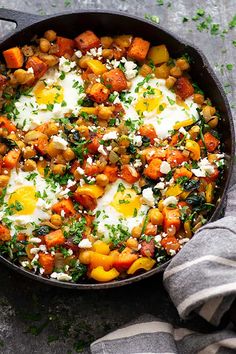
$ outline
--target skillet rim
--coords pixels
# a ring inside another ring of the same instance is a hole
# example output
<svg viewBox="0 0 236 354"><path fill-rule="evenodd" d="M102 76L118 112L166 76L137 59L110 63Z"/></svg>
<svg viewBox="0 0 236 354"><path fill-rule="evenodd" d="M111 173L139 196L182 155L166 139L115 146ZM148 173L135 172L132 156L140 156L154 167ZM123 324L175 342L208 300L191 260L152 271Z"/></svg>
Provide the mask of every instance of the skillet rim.
<svg viewBox="0 0 236 354"><path fill-rule="evenodd" d="M235 151L235 132L232 114L227 97L219 80L208 61L204 53L194 44L187 40L182 38L158 24L153 23L149 20L141 18L136 15L132 15L119 11L111 11L96 9L80 10L60 13L51 15L43 16L7 9L0 9L0 19L16 23L16 28L5 36L0 41L0 49L6 41L19 34L23 31L28 30L35 25L40 25L50 20L62 17L68 17L71 15L80 15L85 14L103 15L107 14L113 16L119 16L138 21L142 23L150 25L155 29L165 33L175 41L191 49L196 55L200 57L206 69L209 76L214 82L219 92L224 104L226 118L228 121L230 128L231 151L230 160L227 167L228 175L225 181L223 190L217 206L208 222L215 221L220 215L225 203L229 186L232 176ZM150 277L156 274L162 273L166 268L170 262L170 260L151 270L133 277L107 283L94 283L94 284L62 282L54 279L43 278L43 277L28 271L13 263L9 260L0 255L0 262L4 264L9 268L27 277L48 285L79 290L99 290L120 287L131 284Z"/></svg>

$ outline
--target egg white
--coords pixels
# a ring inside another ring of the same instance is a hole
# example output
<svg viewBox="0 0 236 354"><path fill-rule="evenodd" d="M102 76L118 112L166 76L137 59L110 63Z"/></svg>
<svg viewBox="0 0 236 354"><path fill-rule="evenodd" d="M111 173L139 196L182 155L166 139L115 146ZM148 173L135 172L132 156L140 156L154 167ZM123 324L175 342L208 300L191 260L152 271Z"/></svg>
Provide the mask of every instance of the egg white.
<svg viewBox="0 0 236 354"><path fill-rule="evenodd" d="M22 94L15 104L15 121L18 127L24 131L35 129L36 127L53 119L61 118L65 116L65 114L71 113L77 115L80 109L78 102L81 98L85 97L85 93L78 91L78 85L84 86L83 81L80 74L75 70L68 72L63 72L64 78L61 75L62 71L53 68L48 70L44 76L39 80L45 83L49 86L55 85L56 86L60 86L63 90L63 102L65 102L64 106L60 103L53 103L53 109L49 110L46 104L38 104L34 93L34 89L26 95Z"/></svg>
<svg viewBox="0 0 236 354"><path fill-rule="evenodd" d="M27 177L29 177L31 173L18 170L20 171L13 170L10 178L6 193L4 200L4 206L2 209L0 217L3 218L7 218L9 222L12 222L11 228L11 232L12 236L14 235L18 225L24 228L23 232L30 234L34 228L33 223L37 224L44 220L49 220L51 216L51 207L59 201L57 200L61 197L62 191L61 187L59 185L54 188L49 184L46 181L40 174L35 171L32 173L38 173L35 175L33 180L28 180ZM31 214L21 215L14 214L12 215L8 215L7 210L9 200L12 194L22 187L26 187L27 186L35 187L36 192L40 192L35 208Z"/></svg>
<svg viewBox="0 0 236 354"><path fill-rule="evenodd" d="M94 221L97 225L97 236L102 237L105 241L109 241L108 231L110 226L114 226L121 225L125 227L131 232L134 226L136 226L143 222L149 208L147 205L141 205L140 209L136 211L138 212L136 216L126 217L121 213L118 212L111 204L113 201L114 197L117 192L119 184L122 183L125 188L130 188L133 186L121 179L119 179L112 184L111 184L106 187L104 195L98 199L98 203L96 208L94 211L95 215L97 214ZM108 227L105 225L109 225Z"/></svg>
<svg viewBox="0 0 236 354"><path fill-rule="evenodd" d="M159 89L162 93L161 102L165 104L164 110L159 113L156 112L156 109L150 112L145 112L144 110L143 124L151 124L154 126L156 133L159 138L163 139L170 135L170 131L173 130L175 123L194 117L194 119L198 119L198 114L197 110L198 106L193 100L193 97L191 96L185 100L186 108L177 104L176 101L176 94L169 89L165 85L165 80L163 79L152 78L146 83L140 86L140 91L148 86L149 86L155 89ZM130 119L135 122L136 121L140 121L139 115L136 111L135 106L140 98L140 94L134 91L142 81L143 83L144 77L138 75L131 81L132 85L128 97L132 97L132 102L129 104L123 104L125 112L124 120Z"/></svg>

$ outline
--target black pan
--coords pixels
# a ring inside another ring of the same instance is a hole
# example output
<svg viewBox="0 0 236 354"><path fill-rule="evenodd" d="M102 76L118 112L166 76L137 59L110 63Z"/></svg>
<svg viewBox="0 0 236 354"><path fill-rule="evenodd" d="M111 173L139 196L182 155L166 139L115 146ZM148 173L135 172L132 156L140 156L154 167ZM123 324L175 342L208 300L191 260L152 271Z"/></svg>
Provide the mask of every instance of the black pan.
<svg viewBox="0 0 236 354"><path fill-rule="evenodd" d="M222 87L210 66L206 58L198 48L172 34L169 30L145 20L123 13L97 10L81 11L74 13L67 13L45 17L4 9L0 9L0 19L15 22L17 26L13 33L11 33L4 37L0 46L0 52L11 47L27 44L35 34L43 34L45 30L52 29L63 36L73 38L85 30L90 29L101 35L114 35L127 33L142 37L152 42L153 44L164 43L168 46L171 56L177 57L187 52L193 60L191 74L194 79L212 100L213 104L218 108L222 119L219 124L219 130L222 134L222 140L224 143L224 150L226 154L226 166L224 176L224 183L220 186L219 197L216 208L211 218L212 221L218 218L223 211L226 194L232 172L235 147L235 138L232 118L228 102L226 96ZM13 264L8 260L0 255L0 261L12 269L20 273L33 279L36 279L46 284L67 288L84 289L102 289L123 286L146 278L161 272L165 269L169 262L167 262L159 267L137 276L119 281L114 281L107 284L85 284L81 283L77 284L61 282L56 280L43 278Z"/></svg>

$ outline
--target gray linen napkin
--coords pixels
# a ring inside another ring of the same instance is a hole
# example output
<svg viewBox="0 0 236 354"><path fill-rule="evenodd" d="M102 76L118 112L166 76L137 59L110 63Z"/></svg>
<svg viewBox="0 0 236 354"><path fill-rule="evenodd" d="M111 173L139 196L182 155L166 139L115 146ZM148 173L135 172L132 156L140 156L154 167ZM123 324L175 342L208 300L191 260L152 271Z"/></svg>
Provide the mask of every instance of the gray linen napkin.
<svg viewBox="0 0 236 354"><path fill-rule="evenodd" d="M164 273L163 282L182 319L190 318L192 313L196 313L210 323L217 326L225 313L229 310L236 296L236 168L235 168L228 195L227 205L224 217L201 228L194 237L173 259ZM185 328L174 328L171 323L164 322L152 316L145 315L130 324L107 335L91 344L91 354L129 354L133 353L200 354L225 354L236 353L236 333L233 329L233 325L229 324L225 329L214 331L208 334L199 333Z"/></svg>

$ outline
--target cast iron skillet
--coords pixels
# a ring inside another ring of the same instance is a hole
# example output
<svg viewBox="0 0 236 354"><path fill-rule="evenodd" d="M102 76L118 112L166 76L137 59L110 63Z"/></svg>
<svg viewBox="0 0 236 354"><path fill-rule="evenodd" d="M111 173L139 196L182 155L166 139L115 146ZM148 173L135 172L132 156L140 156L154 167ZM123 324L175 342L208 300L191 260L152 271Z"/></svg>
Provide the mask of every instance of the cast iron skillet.
<svg viewBox="0 0 236 354"><path fill-rule="evenodd" d="M218 108L222 119L219 124L219 130L222 134L222 140L224 143L224 150L226 154L226 165L224 178L225 182L220 188L220 197L217 202L217 206L211 218L212 221L218 218L223 210L226 193L228 187L233 165L233 159L235 148L235 138L232 118L228 102L222 87L210 66L206 58L200 50L172 34L169 30L142 19L122 13L117 12L89 10L89 11L82 10L75 13L67 13L45 17L4 9L0 9L0 19L15 22L17 26L13 33L8 34L2 41L0 45L0 54L4 50L17 45L18 46L29 43L32 38L35 34L43 34L45 30L52 29L63 36L73 38L85 30L89 29L94 31L99 35L114 35L127 33L142 37L154 44L163 43L167 45L171 55L176 58L187 52L193 60L191 67L191 74L194 79L212 100L214 105ZM20 273L33 279L36 279L46 284L67 288L82 289L103 289L123 286L127 284L133 283L161 272L165 269L169 262L167 262L159 267L139 275L116 282L114 281L107 284L77 284L62 282L56 280L43 278L13 264L8 260L0 255L0 261L12 269Z"/></svg>

